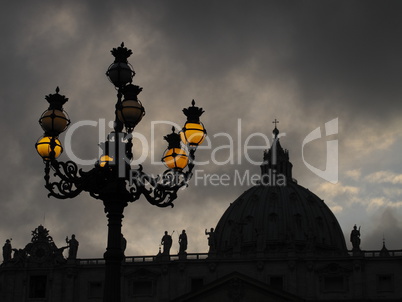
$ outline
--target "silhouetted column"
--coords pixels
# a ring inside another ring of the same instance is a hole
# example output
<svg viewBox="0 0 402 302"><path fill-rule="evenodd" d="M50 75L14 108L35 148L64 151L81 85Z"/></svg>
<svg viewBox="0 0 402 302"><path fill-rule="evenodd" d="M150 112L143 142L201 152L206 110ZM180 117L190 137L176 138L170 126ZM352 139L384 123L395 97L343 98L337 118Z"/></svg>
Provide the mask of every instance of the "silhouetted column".
<svg viewBox="0 0 402 302"><path fill-rule="evenodd" d="M124 257L121 247L121 233L123 213L124 208L127 204L126 202L122 202L118 200L109 200L104 202L106 214L107 212L108 224L108 239L106 252L104 253L105 265L105 276L104 293L103 302L121 302L121 264Z"/></svg>

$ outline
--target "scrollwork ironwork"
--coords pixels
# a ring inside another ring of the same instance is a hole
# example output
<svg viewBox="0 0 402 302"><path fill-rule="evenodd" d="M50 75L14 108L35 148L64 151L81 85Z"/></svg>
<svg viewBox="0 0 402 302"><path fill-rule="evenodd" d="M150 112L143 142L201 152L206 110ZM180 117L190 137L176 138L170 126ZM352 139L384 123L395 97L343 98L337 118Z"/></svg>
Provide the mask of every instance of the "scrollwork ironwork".
<svg viewBox="0 0 402 302"><path fill-rule="evenodd" d="M178 190L188 185L188 182L192 176L191 170L184 172L177 170L167 170L161 175L153 177L143 172L143 167L140 165L138 169L129 169L125 178L119 178L116 171L118 167L101 167L97 165L89 171L85 172L78 168L77 164L71 161L63 162L54 160L50 161L46 161L45 174L46 187L50 193L47 195L61 199L74 198L83 191L87 192L94 198L104 200L113 195L117 195L128 202L133 202L139 199L143 195L150 204L160 207L174 206L173 202L177 197ZM56 177L59 180L52 180Z"/></svg>
<svg viewBox="0 0 402 302"><path fill-rule="evenodd" d="M49 192L48 197L52 196L61 199L72 198L78 195L82 192L82 189L76 186L77 181L79 181L80 177L78 174L78 167L74 162L70 161L65 163L54 160L52 161L46 161L45 172L45 179L46 183L45 186ZM52 168L54 177L57 177L61 180L57 181L50 181L50 168Z"/></svg>

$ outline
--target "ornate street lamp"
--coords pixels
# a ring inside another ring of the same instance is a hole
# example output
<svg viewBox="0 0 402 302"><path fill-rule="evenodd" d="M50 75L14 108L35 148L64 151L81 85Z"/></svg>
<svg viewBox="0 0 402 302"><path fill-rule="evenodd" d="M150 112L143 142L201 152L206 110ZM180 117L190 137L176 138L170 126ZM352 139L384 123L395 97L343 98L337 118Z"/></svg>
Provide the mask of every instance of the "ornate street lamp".
<svg viewBox="0 0 402 302"><path fill-rule="evenodd" d="M180 188L187 185L192 174L194 155L198 145L202 143L206 135L206 131L199 118L204 111L196 106L194 100L191 107L182 110L187 117L187 122L179 134L174 131L165 137L169 145L161 159L168 169L162 175L155 177L145 174L141 165L136 169L132 169L130 163L133 158L132 147L132 131L146 113L138 97L143 88L132 84L132 79L135 73L127 59L133 52L122 45L111 51L115 59L108 69L106 74L117 90L117 102L115 106L115 117L114 130L108 136L107 141L100 144L103 153L99 160L91 170L84 172L72 161L63 162L57 160L63 149L58 136L66 130L70 122L68 116L63 109L63 105L69 100L64 96L59 94L59 87L56 92L45 97L51 106L42 114L39 122L45 134L37 142L35 147L45 164L45 186L51 196L61 199L73 198L85 191L95 198L103 201L108 220L108 233L107 248L104 255L105 265L104 301L117 302L121 299L120 295L121 282L120 278L122 261L124 256L121 247L121 232L123 212L129 202L133 202L143 196L153 205L160 207L173 206L173 202L177 197L177 193Z"/></svg>

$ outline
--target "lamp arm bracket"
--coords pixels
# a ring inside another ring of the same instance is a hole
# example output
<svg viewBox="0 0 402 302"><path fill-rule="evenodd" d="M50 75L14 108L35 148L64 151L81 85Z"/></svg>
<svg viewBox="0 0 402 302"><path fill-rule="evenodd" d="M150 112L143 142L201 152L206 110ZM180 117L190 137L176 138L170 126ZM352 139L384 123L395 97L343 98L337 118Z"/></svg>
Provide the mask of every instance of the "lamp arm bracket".
<svg viewBox="0 0 402 302"><path fill-rule="evenodd" d="M56 160L46 161L45 172L45 187L49 192L48 197L52 196L61 199L73 198L80 194L84 189L79 185L80 179L79 173L82 174L82 170L79 170L77 166L74 162L70 161L66 162L60 162ZM50 175L50 168L54 171L53 176L58 178L58 181L52 181Z"/></svg>
<svg viewBox="0 0 402 302"><path fill-rule="evenodd" d="M177 197L178 190L188 186L188 182L192 175L191 171L185 172L170 170L165 171L162 175L155 177L150 176L143 172L142 165L138 170L131 170L129 182L129 190L132 197L131 201L138 200L142 194L146 198L149 203L158 207L163 207L174 206L173 202Z"/></svg>
<svg viewBox="0 0 402 302"><path fill-rule="evenodd" d="M77 164L72 161L62 162L56 160L46 161L45 172L45 187L49 192L48 197L52 196L61 199L73 198L79 195L83 191L87 191L93 198L100 199L100 193L103 185L102 181L102 171L96 167L86 172L78 168ZM56 180L51 180L51 178L59 178ZM49 172L51 167L53 173Z"/></svg>

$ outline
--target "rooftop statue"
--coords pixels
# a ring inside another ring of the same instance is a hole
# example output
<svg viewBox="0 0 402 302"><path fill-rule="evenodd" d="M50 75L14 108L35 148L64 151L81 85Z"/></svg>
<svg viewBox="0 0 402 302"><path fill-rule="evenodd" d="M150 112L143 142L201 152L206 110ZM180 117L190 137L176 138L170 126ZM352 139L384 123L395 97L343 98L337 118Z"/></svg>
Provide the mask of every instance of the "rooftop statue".
<svg viewBox="0 0 402 302"><path fill-rule="evenodd" d="M216 239L215 235L214 228L211 228L209 232L205 228L205 235L208 235L208 244L210 248L210 252L214 252L216 249Z"/></svg>
<svg viewBox="0 0 402 302"><path fill-rule="evenodd" d="M352 244L353 250L360 250L360 241L361 243L360 234L360 225L358 230L356 225L354 225L353 230L351 232L350 236L350 240Z"/></svg>
<svg viewBox="0 0 402 302"><path fill-rule="evenodd" d="M161 245L163 245L163 255L169 255L170 253L170 249L172 245L172 239L171 234L170 236L166 230L164 234L164 235L161 240Z"/></svg>
<svg viewBox="0 0 402 302"><path fill-rule="evenodd" d="M179 236L179 254L184 254L186 252L188 243L187 236L187 235L184 229L181 234Z"/></svg>
<svg viewBox="0 0 402 302"><path fill-rule="evenodd" d="M67 235L66 239L66 243L67 243L69 248L69 252L68 259L75 259L77 258L77 254L79 243L75 238L75 236L73 233L70 240L69 240Z"/></svg>
<svg viewBox="0 0 402 302"><path fill-rule="evenodd" d="M6 262L11 260L11 258L12 248L11 243L9 239L7 239L3 247L3 262Z"/></svg>

